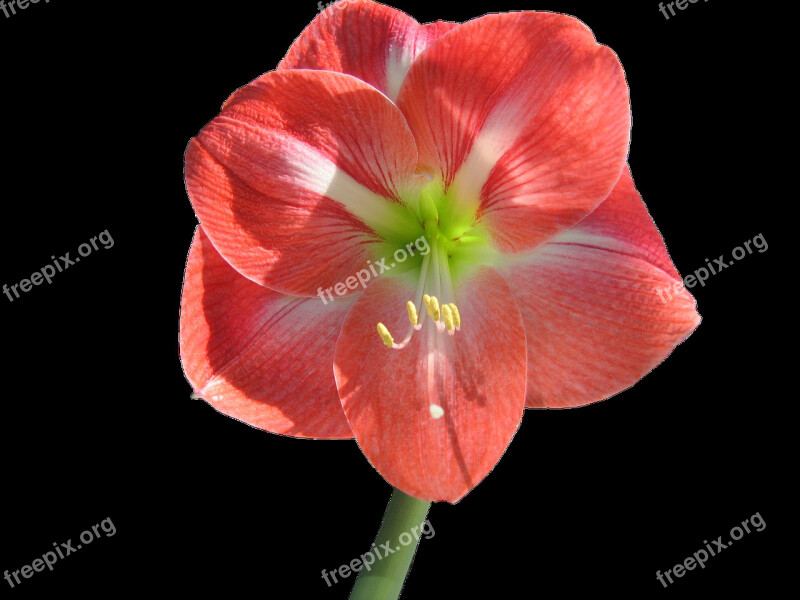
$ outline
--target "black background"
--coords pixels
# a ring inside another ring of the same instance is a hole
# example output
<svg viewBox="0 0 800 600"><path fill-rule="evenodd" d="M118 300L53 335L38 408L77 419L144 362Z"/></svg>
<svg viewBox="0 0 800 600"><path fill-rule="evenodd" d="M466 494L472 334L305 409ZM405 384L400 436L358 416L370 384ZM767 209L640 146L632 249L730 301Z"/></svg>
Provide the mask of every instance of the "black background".
<svg viewBox="0 0 800 600"><path fill-rule="evenodd" d="M274 66L318 9L312 0L284 3L253 2L87 3L53 0L32 5L8 19L0 12L0 199L0 283L13 284L107 228L116 242L13 302L0 295L2 374L0 425L2 522L0 570L15 570L109 516L118 530L114 537L103 538L12 589L0 580L4 598L71 592L96 597L129 590L188 594L226 590L226 598L252 590L264 597L346 598L352 581L328 589L320 576L369 549L391 489L369 465L354 442L306 442L263 433L218 414L203 402L193 401L178 360L178 309L185 258L196 222L184 190L181 159L187 142L217 111L229 93ZM779 541L790 526L777 506L791 477L784 433L795 394L782 384L784 348L775 341L792 335L778 299L788 294L778 223L791 199L774 188L780 172L768 136L788 134L776 111L773 73L784 59L771 42L775 12L744 10L718 0L695 3L667 22L654 1L552 2L545 6L398 1L395 5L420 20L464 20L490 12L534 7L576 15L621 56L632 92L633 134L630 159L633 175L681 273L687 274L761 233L770 245L693 289L704 320L697 332L641 383L609 401L577 410L527 412L520 431L495 471L458 506L434 505L430 517L436 535L421 545L404 598L512 597L581 597L588 592L675 596L754 591L771 597L784 573ZM667 590L652 579L758 512L767 524Z"/></svg>

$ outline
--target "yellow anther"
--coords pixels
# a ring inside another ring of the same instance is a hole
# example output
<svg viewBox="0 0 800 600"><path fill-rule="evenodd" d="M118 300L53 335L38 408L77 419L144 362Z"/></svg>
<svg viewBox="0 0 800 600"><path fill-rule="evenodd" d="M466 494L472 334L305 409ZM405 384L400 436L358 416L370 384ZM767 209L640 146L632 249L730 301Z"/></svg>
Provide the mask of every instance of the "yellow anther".
<svg viewBox="0 0 800 600"><path fill-rule="evenodd" d="M431 404L429 407L430 414L433 419L439 419L444 415L444 411L442 407L436 404Z"/></svg>
<svg viewBox="0 0 800 600"><path fill-rule="evenodd" d="M461 324L461 320L459 311L457 307L454 303L451 303L448 305L451 311L454 324L456 328L459 328Z"/></svg>
<svg viewBox="0 0 800 600"><path fill-rule="evenodd" d="M377 330L383 342L388 348L392 348L394 341L392 336L386 326L382 323L377 323Z"/></svg>
<svg viewBox="0 0 800 600"><path fill-rule="evenodd" d="M426 310L429 310L430 298L430 296L426 294L424 294L423 297L423 303L426 308Z"/></svg>
<svg viewBox="0 0 800 600"><path fill-rule="evenodd" d="M407 301L407 308L409 320L412 325L418 325L418 316L415 304L411 301Z"/></svg>
<svg viewBox="0 0 800 600"><path fill-rule="evenodd" d="M426 304L427 311L430 317L435 321L439 321L440 317L440 309L438 300L435 296L431 296Z"/></svg>
<svg viewBox="0 0 800 600"><path fill-rule="evenodd" d="M445 304L441 306L441 312L442 316L445 326L448 331L452 331L455 329L453 313L449 304Z"/></svg>

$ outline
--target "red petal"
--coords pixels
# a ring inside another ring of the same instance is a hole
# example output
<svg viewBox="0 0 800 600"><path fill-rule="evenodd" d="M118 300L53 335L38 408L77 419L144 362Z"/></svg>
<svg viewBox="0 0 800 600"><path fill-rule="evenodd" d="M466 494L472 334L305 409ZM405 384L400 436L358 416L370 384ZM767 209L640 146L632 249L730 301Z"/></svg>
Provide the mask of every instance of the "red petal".
<svg viewBox="0 0 800 600"><path fill-rule="evenodd" d="M528 346L528 407L575 407L604 399L630 387L664 360L698 325L700 320L693 297L683 287L659 234L626 169L614 191L600 207L578 225L530 254L513 259L505 273L523 314Z"/></svg>
<svg viewBox="0 0 800 600"><path fill-rule="evenodd" d="M299 437L328 438L351 438L352 434L345 418L335 385L332 368L335 344L342 322L353 301L342 299L323 305L319 298L307 299L285 296L249 281L230 267L214 248L202 229L198 228L188 259L182 299L180 341L182 362L187 378L197 393L219 411L261 429Z"/></svg>
<svg viewBox="0 0 800 600"><path fill-rule="evenodd" d="M377 90L352 77L336 73L298 70L269 73L235 93L218 116L190 142L186 155L186 181L190 199L207 235L227 261L238 271L250 279L284 293L315 295L317 291L337 284L365 267L370 243L380 239L374 230L392 226L394 215L400 209L397 188L414 173L417 157L414 141L399 109Z"/></svg>
<svg viewBox="0 0 800 600"><path fill-rule="evenodd" d="M352 0L336 3L318 15L306 28L292 45L277 69L315 69L333 71L350 74L370 84L395 100L409 67L416 56L438 37L458 26L454 23L440 22L422 25L406 14L390 7L367 0Z"/></svg>
<svg viewBox="0 0 800 600"><path fill-rule="evenodd" d="M477 212L491 232L495 246L504 251L516 251L534 247L587 215L608 196L623 169L629 141L630 121L628 91L621 65L611 49L597 44L590 31L575 18L550 13L524 12L489 15L469 22L435 42L413 63L397 101L416 137L422 167L443 176L461 210Z"/></svg>
<svg viewBox="0 0 800 600"><path fill-rule="evenodd" d="M505 282L494 270L483 268L456 290L462 325L453 337L435 332L429 320L403 350L386 349L375 330L380 320L400 339L409 327L404 304L414 293L413 287L397 278L383 278L370 285L346 319L336 348L335 369L337 384L345 411L363 453L390 484L419 499L456 502L477 485L498 462L518 428L524 406L526 372L524 331L518 309ZM429 410L432 402L444 408L444 417L433 419Z"/></svg>

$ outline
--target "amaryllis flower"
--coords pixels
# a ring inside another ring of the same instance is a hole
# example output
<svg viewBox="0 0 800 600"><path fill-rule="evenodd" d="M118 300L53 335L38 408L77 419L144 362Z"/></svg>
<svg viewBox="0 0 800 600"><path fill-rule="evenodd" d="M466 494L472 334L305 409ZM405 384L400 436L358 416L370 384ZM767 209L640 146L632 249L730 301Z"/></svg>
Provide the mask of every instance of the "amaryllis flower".
<svg viewBox="0 0 800 600"><path fill-rule="evenodd" d="M457 502L489 473L514 437L525 408L575 407L601 400L628 388L663 360L700 323L693 298L684 289L664 302L657 292L680 279L626 166L631 123L628 89L620 62L579 20L559 14L527 12L488 15L460 25L440 22L422 26L403 13L368 0L350 0L325 9L302 33L278 67L235 92L186 149L185 174L188 194L200 222L188 259L181 315L181 352L185 372L197 395L222 412L264 430L300 438L355 438L370 463L395 487L418 499Z"/></svg>

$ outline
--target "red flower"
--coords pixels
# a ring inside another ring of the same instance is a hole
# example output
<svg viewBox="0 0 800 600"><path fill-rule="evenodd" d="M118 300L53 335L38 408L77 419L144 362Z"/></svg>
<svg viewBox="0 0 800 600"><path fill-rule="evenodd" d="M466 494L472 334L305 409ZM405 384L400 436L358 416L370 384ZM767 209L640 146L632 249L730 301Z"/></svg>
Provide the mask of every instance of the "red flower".
<svg viewBox="0 0 800 600"><path fill-rule="evenodd" d="M319 15L297 39L278 68L234 93L217 116L190 142L186 154L186 188L200 223L188 260L181 315L181 355L187 377L197 393L222 412L265 430L299 437L356 439L368 459L392 485L420 499L458 501L489 473L510 443L526 407L571 407L601 400L629 387L659 363L700 323L693 298L685 290L664 303L657 293L680 278L626 168L630 126L628 90L618 58L580 22L564 15L530 12L489 15L461 25L441 22L422 26L403 13L367 0L339 2Z"/></svg>

